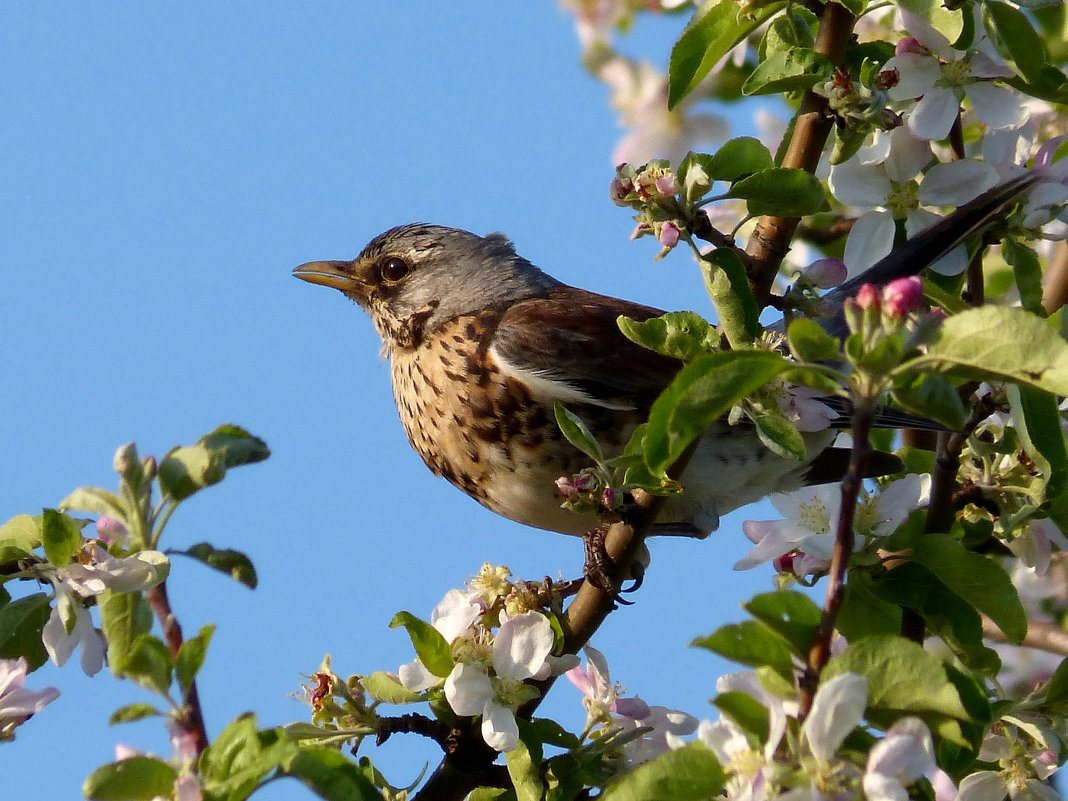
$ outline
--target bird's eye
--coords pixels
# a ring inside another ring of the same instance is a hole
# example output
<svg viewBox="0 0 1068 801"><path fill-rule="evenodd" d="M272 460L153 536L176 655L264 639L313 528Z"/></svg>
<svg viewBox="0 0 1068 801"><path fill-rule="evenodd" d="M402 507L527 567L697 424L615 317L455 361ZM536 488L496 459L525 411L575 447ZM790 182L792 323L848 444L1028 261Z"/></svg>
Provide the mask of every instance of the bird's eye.
<svg viewBox="0 0 1068 801"><path fill-rule="evenodd" d="M397 257L391 257L383 261L380 267L381 277L388 283L397 283L404 279L410 271L409 265L404 259Z"/></svg>

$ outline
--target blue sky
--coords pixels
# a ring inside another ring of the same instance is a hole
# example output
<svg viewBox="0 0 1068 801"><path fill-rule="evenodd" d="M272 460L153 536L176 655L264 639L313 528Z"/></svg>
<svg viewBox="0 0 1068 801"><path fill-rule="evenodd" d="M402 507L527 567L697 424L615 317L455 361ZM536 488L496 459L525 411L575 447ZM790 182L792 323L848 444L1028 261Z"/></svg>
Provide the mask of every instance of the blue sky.
<svg viewBox="0 0 1068 801"><path fill-rule="evenodd" d="M631 218L608 201L612 146L620 134L604 88L583 72L570 19L545 0L527 3L259 3L47 4L8 2L0 9L0 259L0 367L1 519L55 505L78 484L113 486L112 453L125 441L157 455L231 421L266 439L274 453L266 463L241 469L185 505L171 522L167 544L180 548L202 540L247 551L260 571L255 593L193 563L175 561L169 588L179 619L190 635L208 621L219 624L199 687L211 735L237 714L255 710L264 726L306 718L308 710L288 697L328 651L341 674L394 668L413 657L405 635L386 626L400 608L425 617L442 595L490 560L527 579L578 575L583 557L579 541L518 526L496 517L426 471L400 429L370 321L338 293L294 280L289 271L305 260L352 257L372 236L393 225L418 220L510 234L522 254L568 283L665 307L711 311L695 269L682 253L655 264L652 241L628 242ZM765 507L730 516L708 542L655 541L652 568L635 606L613 614L593 642L607 653L614 678L648 701L714 717L706 702L726 664L687 647L689 640L742 617L737 604L770 584L770 570L739 576L729 567L747 548L739 521L772 516ZM146 695L105 673L86 679L75 661L60 671L48 666L31 677L31 687L57 686L63 695L0 749L5 798L71 799L93 767L111 760L115 742L168 753L158 721L108 728L109 712ZM426 743L395 736L384 748L364 750L400 785L440 755ZM681 19L641 25L629 45L663 63ZM543 709L578 729L584 717L577 692L561 684ZM311 797L293 782L256 796L270 800Z"/></svg>

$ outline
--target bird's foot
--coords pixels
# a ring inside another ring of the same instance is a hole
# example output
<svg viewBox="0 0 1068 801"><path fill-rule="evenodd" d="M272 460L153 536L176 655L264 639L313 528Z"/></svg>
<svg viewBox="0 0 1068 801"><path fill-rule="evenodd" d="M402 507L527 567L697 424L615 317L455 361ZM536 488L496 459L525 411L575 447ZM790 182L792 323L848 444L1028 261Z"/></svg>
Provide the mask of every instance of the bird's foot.
<svg viewBox="0 0 1068 801"><path fill-rule="evenodd" d="M632 605L633 603L622 598L620 593L636 591L641 585L644 574L644 567L636 562L632 569L635 574L633 578L635 583L631 587L624 589L613 579L614 563L606 549L606 536L611 524L605 523L595 529L589 531L584 535L585 559L583 570L584 579L602 591L610 594L617 603L624 605Z"/></svg>

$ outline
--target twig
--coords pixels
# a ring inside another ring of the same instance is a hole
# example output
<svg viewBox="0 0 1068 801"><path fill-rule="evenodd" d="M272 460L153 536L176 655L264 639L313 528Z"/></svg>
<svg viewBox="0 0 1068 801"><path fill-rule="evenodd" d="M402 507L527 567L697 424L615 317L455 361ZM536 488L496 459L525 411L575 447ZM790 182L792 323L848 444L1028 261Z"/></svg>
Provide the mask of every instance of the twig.
<svg viewBox="0 0 1068 801"><path fill-rule="evenodd" d="M1068 241L1063 240L1057 243L1055 251L1051 258L1043 280L1043 294L1042 305L1047 314L1052 314L1068 302Z"/></svg>
<svg viewBox="0 0 1068 801"><path fill-rule="evenodd" d="M808 664L800 679L801 695L799 705L798 718L803 721L811 709L821 673L831 655L831 645L837 620L844 598L846 573L855 542L854 521L858 497L863 481L865 464L871 451L870 436L874 416L871 403L861 402L855 406L852 423L853 443L848 470L841 483L841 502L824 606L820 623L816 631L813 645L809 652Z"/></svg>
<svg viewBox="0 0 1068 801"><path fill-rule="evenodd" d="M184 640L181 628L171 608L166 588L166 581L146 590L145 597L161 626L171 657L176 660ZM176 725L191 737L198 757L208 747L208 740L195 679L190 682L189 689L182 701L182 707L175 721Z"/></svg>

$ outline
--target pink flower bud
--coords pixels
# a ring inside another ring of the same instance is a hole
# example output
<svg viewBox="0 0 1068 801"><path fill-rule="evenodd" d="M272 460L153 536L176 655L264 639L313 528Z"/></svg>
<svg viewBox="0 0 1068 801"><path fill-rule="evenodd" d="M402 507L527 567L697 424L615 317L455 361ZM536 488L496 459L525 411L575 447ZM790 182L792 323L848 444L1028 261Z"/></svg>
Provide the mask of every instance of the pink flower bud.
<svg viewBox="0 0 1068 801"><path fill-rule="evenodd" d="M845 264L842 260L834 258L825 258L814 261L803 270L803 274L816 288L827 289L837 286L846 280L847 274L847 269Z"/></svg>
<svg viewBox="0 0 1068 801"><path fill-rule="evenodd" d="M117 542L125 542L128 532L124 524L116 518L106 514L101 514L96 522L97 538L106 545L110 545Z"/></svg>
<svg viewBox="0 0 1068 801"><path fill-rule="evenodd" d="M566 500L571 500L578 496L578 491L570 477L566 476L562 476L556 480L555 484L561 496Z"/></svg>
<svg viewBox="0 0 1068 801"><path fill-rule="evenodd" d="M672 197L677 194L677 190L675 174L669 174L659 177L655 181L655 186L659 194L665 197Z"/></svg>
<svg viewBox="0 0 1068 801"><path fill-rule="evenodd" d="M878 291L872 284L865 283L859 289L855 297L855 302L858 307L863 310L878 310L880 306L880 299Z"/></svg>
<svg viewBox="0 0 1068 801"><path fill-rule="evenodd" d="M616 502L616 493L611 487L607 487L602 491L601 502L605 508L610 510L615 508Z"/></svg>
<svg viewBox="0 0 1068 801"><path fill-rule="evenodd" d="M920 54L924 54L928 52L926 48L915 38L910 36L902 37L896 44L895 49L895 55L901 55L907 53Z"/></svg>
<svg viewBox="0 0 1068 801"><path fill-rule="evenodd" d="M915 276L892 280L884 289L882 299L885 314L892 319L902 319L913 312L920 310L923 305L923 293L922 280Z"/></svg>
<svg viewBox="0 0 1068 801"><path fill-rule="evenodd" d="M659 242L665 247L671 248L678 244L680 233L678 228L673 222L666 222L660 228L658 235Z"/></svg>

